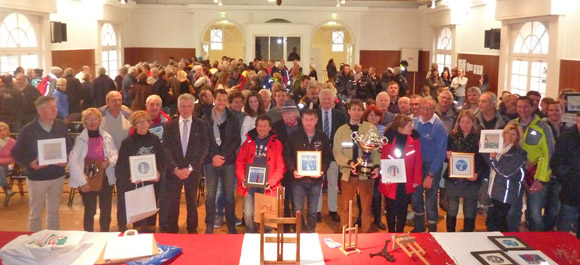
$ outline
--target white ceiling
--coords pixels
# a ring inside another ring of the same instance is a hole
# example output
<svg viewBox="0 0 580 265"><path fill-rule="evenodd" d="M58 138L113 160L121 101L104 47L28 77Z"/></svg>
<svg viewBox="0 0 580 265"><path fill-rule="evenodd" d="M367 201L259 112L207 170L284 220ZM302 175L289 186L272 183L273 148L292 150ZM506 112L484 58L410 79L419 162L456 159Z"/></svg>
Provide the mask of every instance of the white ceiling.
<svg viewBox="0 0 580 265"><path fill-rule="evenodd" d="M351 6L362 7L376 7L399 8L415 8L421 5L425 5L432 2L429 0L346 0L345 7ZM206 5L215 5L214 0L132 0L139 4L152 4L175 5L199 4ZM338 0L282 0L282 6L322 6L335 7ZM258 6L276 6L276 2L268 2L268 0L222 0L223 5L235 5Z"/></svg>

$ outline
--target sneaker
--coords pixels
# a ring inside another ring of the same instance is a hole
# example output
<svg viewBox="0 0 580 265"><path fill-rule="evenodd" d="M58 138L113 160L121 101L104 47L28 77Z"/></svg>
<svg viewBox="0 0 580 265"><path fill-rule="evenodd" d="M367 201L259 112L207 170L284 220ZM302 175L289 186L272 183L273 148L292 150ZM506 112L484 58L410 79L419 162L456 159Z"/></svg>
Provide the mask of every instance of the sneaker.
<svg viewBox="0 0 580 265"><path fill-rule="evenodd" d="M239 226L243 224L242 220L236 217L235 218L235 225L238 226Z"/></svg>
<svg viewBox="0 0 580 265"><path fill-rule="evenodd" d="M216 216L215 218L213 227L215 228L219 228L223 225L224 219L223 221L223 217Z"/></svg>

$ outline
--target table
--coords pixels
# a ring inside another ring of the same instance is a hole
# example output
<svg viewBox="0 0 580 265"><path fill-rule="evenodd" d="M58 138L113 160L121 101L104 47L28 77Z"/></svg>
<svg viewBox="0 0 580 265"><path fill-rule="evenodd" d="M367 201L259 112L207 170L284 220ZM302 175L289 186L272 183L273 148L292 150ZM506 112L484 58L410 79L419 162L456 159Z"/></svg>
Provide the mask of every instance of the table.
<svg viewBox="0 0 580 265"><path fill-rule="evenodd" d="M166 245L175 245L181 247L184 251L169 264L173 265L182 264L238 264L241 253L241 247L244 238L243 234L234 235L220 234L209 235L169 234L158 233L154 235L158 243ZM370 258L369 254L379 252L383 247L386 239L391 239L391 233L372 233L370 234L359 234L359 248L363 250L361 254L353 254L346 256L337 248L332 250L323 243L324 238L330 238L337 242L341 242L342 234L320 234L319 238L325 263L330 265L335 264L389 264L381 257ZM560 264L578 264L569 262L565 259L554 254L555 250L563 246L569 250L580 250L580 241L569 233L563 232L524 232L520 233L503 233L504 235L517 236L532 247L541 251ZM426 257L431 264L454 264L451 259L429 233L411 234L417 238L417 242L426 250ZM391 253L392 245L391 241L388 251L395 257L397 264L423 264L417 257L409 258L401 249ZM0 248L20 235L33 234L30 232L0 232Z"/></svg>

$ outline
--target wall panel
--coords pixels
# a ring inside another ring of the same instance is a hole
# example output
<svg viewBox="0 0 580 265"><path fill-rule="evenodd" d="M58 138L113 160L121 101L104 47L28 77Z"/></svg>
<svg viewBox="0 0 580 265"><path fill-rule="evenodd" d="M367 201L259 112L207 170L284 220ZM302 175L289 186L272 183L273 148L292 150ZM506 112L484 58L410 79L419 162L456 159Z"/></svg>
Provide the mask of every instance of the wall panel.
<svg viewBox="0 0 580 265"><path fill-rule="evenodd" d="M561 60L560 65L560 74L559 91L565 88L573 88L578 91L580 87L580 61L568 60Z"/></svg>
<svg viewBox="0 0 580 265"><path fill-rule="evenodd" d="M134 65L141 61L151 62L158 61L165 65L168 63L168 60L171 56L178 60L181 58L191 58L196 56L196 52L195 48L155 48L135 47L130 48L124 48L125 59L123 63L128 64Z"/></svg>
<svg viewBox="0 0 580 265"><path fill-rule="evenodd" d="M488 91L496 93L499 90L503 92L504 88L498 88L498 82L499 60L499 56L491 55L464 54L463 54L458 54L458 59L463 59L467 60L467 63L477 65L483 65L483 73L488 75L490 87ZM471 71L465 71L467 79L468 77L468 82L466 88L477 86L481 75L476 75Z"/></svg>
<svg viewBox="0 0 580 265"><path fill-rule="evenodd" d="M57 66L63 69L70 67L74 70L75 74L81 71L82 66L87 65L91 68L91 73L93 79L96 73L95 68L95 49L86 49L84 50L55 50L51 51L52 57L53 66ZM45 69L44 74L45 75L49 73L50 69Z"/></svg>

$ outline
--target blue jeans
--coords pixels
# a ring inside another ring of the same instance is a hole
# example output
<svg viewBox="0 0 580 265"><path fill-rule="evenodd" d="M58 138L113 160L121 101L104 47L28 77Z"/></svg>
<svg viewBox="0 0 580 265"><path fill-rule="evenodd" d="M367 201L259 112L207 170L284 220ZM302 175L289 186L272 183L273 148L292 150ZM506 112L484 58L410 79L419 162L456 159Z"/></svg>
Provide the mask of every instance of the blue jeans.
<svg viewBox="0 0 580 265"><path fill-rule="evenodd" d="M561 203L561 209L557 225L559 231L569 232L572 228L572 224L576 221L577 223L576 228L577 226L577 237L580 238L580 226L577 224L580 224L580 217L579 213L580 211L580 207L576 207L568 205L569 204Z"/></svg>
<svg viewBox="0 0 580 265"><path fill-rule="evenodd" d="M544 214L543 218L544 226L545 231L553 231L559 216L561 205L559 198L559 194L562 187L561 183L555 179L551 179L545 186L546 192L546 196L544 208Z"/></svg>
<svg viewBox="0 0 580 265"><path fill-rule="evenodd" d="M547 193L547 185L540 191L533 192L531 193L526 191L527 211L529 214L525 215L529 217L528 221L529 223L529 231L544 231L544 223L543 219L542 210L546 201ZM523 205L522 199L518 199L518 201L510 209L508 216L508 230L511 232L518 232L520 224Z"/></svg>
<svg viewBox="0 0 580 265"><path fill-rule="evenodd" d="M302 211L304 204L306 198L308 202L306 225L304 226L307 233L311 233L315 232L317 218L317 207L321 189L322 181L294 181L292 186L293 198L293 208L297 211Z"/></svg>
<svg viewBox="0 0 580 265"><path fill-rule="evenodd" d="M254 196L255 192L264 194L264 189L261 188L249 187L248 194L243 199L243 208L244 218L246 229L246 233L257 233L257 229L255 224L254 221Z"/></svg>
<svg viewBox="0 0 580 265"><path fill-rule="evenodd" d="M8 184L6 180L6 175L8 171L8 169L7 165L0 165L0 187L7 187L8 185Z"/></svg>
<svg viewBox="0 0 580 265"><path fill-rule="evenodd" d="M225 202L223 191L223 188L221 182L218 182L218 184L216 196L216 216L219 218L223 218L224 216ZM237 187L237 178L235 178L234 187Z"/></svg>
<svg viewBox="0 0 580 265"><path fill-rule="evenodd" d="M415 227L414 232L425 232L424 216L426 210L428 223L431 225L436 225L438 221L438 200L437 196L441 175L440 170L433 175L432 189L424 189L422 184L418 186L412 195L411 200L415 216ZM429 162L423 162L422 167L422 179L424 180L430 170L431 166ZM429 232L435 232L434 230Z"/></svg>
<svg viewBox="0 0 580 265"><path fill-rule="evenodd" d="M213 229L216 212L216 198L218 183L221 183L224 191L224 195L226 214L226 221L229 233L235 232L235 222L234 218L235 214L234 196L235 182L236 177L235 172L235 165L231 164L225 164L219 167L215 167L210 164L204 164L204 171L206 179L207 197L205 202L206 210L206 216L205 220L206 226L206 232L211 232Z"/></svg>

